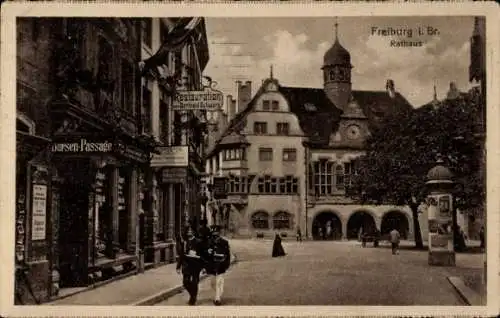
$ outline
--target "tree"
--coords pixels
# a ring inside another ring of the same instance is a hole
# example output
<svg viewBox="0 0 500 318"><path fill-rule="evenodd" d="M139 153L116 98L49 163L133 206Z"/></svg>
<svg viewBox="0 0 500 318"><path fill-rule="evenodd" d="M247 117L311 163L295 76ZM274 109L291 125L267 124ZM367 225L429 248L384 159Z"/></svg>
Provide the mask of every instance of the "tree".
<svg viewBox="0 0 500 318"><path fill-rule="evenodd" d="M482 140L477 138L477 118L480 107L478 100L470 93L453 100L445 100L435 105L428 104L418 109L399 109L382 119L379 125L371 127L371 135L366 142L366 155L361 159L357 177L353 181L355 190L362 201L380 204L408 205L412 211L416 248L423 248L422 237L418 220L418 205L425 197L425 185L427 172L436 164L436 157L441 154L446 164L455 175L454 181L459 185L456 196L476 199L464 201L462 208L477 206L483 202L485 185L481 167Z"/></svg>

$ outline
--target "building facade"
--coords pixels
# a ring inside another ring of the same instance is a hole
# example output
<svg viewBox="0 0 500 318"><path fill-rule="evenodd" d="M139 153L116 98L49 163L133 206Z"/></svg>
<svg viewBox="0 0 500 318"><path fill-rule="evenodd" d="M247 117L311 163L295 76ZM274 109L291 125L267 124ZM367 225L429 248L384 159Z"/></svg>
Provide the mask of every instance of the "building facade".
<svg viewBox="0 0 500 318"><path fill-rule="evenodd" d="M369 135L371 127L380 123L380 119L400 107L413 107L395 89L394 81L388 80L383 91L358 91L352 89L350 52L343 48L336 36L334 44L325 54L322 72L324 89L289 87L282 86L272 73L263 83L246 107L240 108L207 157L207 171L209 175L226 177L227 199L213 200L214 211L222 211L221 218L227 222L228 228L234 235L250 237L272 235L276 232L294 236L299 227L303 236L316 239L357 239L361 231L370 232L377 230L386 235L393 227L398 228L404 238L413 238L412 215L410 207L383 205L363 205L349 194L352 177L357 173L357 159L364 154L363 143Z"/></svg>
<svg viewBox="0 0 500 318"><path fill-rule="evenodd" d="M140 178L146 168L154 142L143 128L138 100L140 77L135 66L140 57L139 34L141 25L134 19L23 18L18 20L17 94L18 126L18 146L26 147L25 139L40 140L30 135L40 134L49 140L42 148L40 142L36 143L38 153L20 157L17 162L16 199L19 205L17 213L18 232L16 264L19 268L16 284L16 298L18 302L44 301L57 294L59 288L84 286L132 270L136 265L136 212L142 205Z"/></svg>
<svg viewBox="0 0 500 318"><path fill-rule="evenodd" d="M152 133L162 144L152 159L150 180L152 185L150 205L151 214L146 216L147 224L145 262L157 264L173 258L175 241L181 233L186 223L191 222L195 226L202 217L201 208L202 197L201 192L204 167L203 157L207 132L207 116L205 111L190 111L173 108L178 92L200 91L204 88L202 76L203 71L209 60L208 45L204 18L163 18L159 19L148 19L143 23L150 24L151 36L143 37L142 58L146 61L156 59L154 67L150 67L143 78L143 88L150 101L152 117L156 122L153 126L159 128Z"/></svg>
<svg viewBox="0 0 500 318"><path fill-rule="evenodd" d="M142 265L141 256L144 251L144 261L152 265L173 261L175 238L186 218L196 218L200 214L199 193L205 125L203 113L172 111L172 103L177 90L200 90L202 72L208 60L208 49L203 18L140 19L120 18L22 18L17 21L17 92L16 233L16 304L43 302L57 296L60 288L84 287L135 270ZM179 40L177 49L168 54L168 58L153 70L141 68L141 62L172 39ZM179 157L185 159L182 172L170 171L172 155L175 167ZM163 153L166 148L168 153L159 164L153 157Z"/></svg>

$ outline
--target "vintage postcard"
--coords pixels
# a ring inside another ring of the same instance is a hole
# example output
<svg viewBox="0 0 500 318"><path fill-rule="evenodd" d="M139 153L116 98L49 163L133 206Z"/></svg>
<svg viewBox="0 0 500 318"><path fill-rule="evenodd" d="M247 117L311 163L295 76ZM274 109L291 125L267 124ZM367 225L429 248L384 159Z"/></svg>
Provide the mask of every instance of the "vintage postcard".
<svg viewBox="0 0 500 318"><path fill-rule="evenodd" d="M422 4L373 6L321 4L104 4L9 3L2 8L2 193L2 316L66 316L70 315L243 316L493 316L499 313L499 283L498 116L498 6L486 4Z"/></svg>

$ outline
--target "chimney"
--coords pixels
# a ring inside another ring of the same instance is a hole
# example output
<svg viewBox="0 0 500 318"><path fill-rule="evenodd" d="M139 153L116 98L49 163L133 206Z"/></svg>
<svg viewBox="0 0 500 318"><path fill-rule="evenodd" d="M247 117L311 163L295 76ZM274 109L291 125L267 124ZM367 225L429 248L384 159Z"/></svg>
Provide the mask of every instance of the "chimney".
<svg viewBox="0 0 500 318"><path fill-rule="evenodd" d="M392 79L388 79L386 83L386 90L390 97L393 98L395 97L395 88L394 81Z"/></svg>
<svg viewBox="0 0 500 318"><path fill-rule="evenodd" d="M251 99L251 81L246 81L244 85L239 85L238 87L237 104L237 111L240 111L244 109L248 104Z"/></svg>
<svg viewBox="0 0 500 318"><path fill-rule="evenodd" d="M239 111L239 109L237 107L237 102L234 98L231 102L231 106L234 111L233 118Z"/></svg>
<svg viewBox="0 0 500 318"><path fill-rule="evenodd" d="M451 81L449 90L447 94L447 99L451 99L449 100L455 99L459 97L460 93L456 86L456 83Z"/></svg>
<svg viewBox="0 0 500 318"><path fill-rule="evenodd" d="M233 100L232 95L228 95L226 98L226 102L227 112L228 119L229 121L235 116L236 112L235 106L233 106Z"/></svg>

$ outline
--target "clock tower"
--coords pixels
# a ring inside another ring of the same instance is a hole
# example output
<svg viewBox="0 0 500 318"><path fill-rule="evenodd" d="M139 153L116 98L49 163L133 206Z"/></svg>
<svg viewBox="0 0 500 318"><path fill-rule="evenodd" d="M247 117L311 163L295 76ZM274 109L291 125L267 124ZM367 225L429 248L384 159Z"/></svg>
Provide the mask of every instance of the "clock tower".
<svg viewBox="0 0 500 318"><path fill-rule="evenodd" d="M334 105L341 110L344 110L348 103L351 95L351 72L352 66L350 62L350 53L339 43L338 36L338 24L336 21L335 26L335 41L332 47L325 53L323 67L324 89L325 93Z"/></svg>

